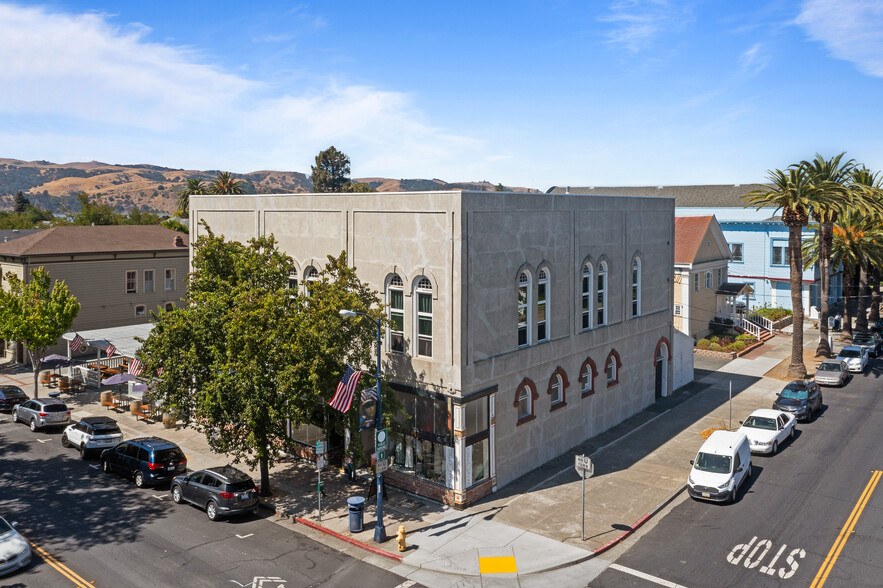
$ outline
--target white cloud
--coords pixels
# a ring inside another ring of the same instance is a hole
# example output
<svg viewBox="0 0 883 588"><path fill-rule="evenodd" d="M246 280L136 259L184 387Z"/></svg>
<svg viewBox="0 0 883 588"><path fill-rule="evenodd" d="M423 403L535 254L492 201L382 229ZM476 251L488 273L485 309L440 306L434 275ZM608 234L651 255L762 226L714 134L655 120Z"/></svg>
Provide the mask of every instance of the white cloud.
<svg viewBox="0 0 883 588"><path fill-rule="evenodd" d="M607 33L608 43L614 46L621 47L635 53L650 47L657 38L667 33L679 31L690 14L689 8L673 6L668 0L614 0L609 7L609 14L598 18L602 22L611 23L614 27Z"/></svg>
<svg viewBox="0 0 883 588"><path fill-rule="evenodd" d="M803 3L801 13L794 21L805 29L811 39L824 43L835 57L855 64L862 73L877 77L883 77L883 4L877 0L808 0Z"/></svg>
<svg viewBox="0 0 883 588"><path fill-rule="evenodd" d="M740 59L740 65L743 71L753 75L758 73L764 69L768 64L768 58L764 51L762 43L757 43L741 54Z"/></svg>
<svg viewBox="0 0 883 588"><path fill-rule="evenodd" d="M326 78L296 80L297 86L278 88L276 79L269 83L247 78L214 65L193 48L172 46L148 40L152 32L142 25L116 26L108 14L61 14L45 8L0 4L0 55L4 56L0 77L0 156L65 161L97 159L117 163L141 162L178 167L248 171L259 169L308 170L314 154L332 143L349 154L354 163L353 174L402 176L415 173L462 178L461 161L483 161L484 142L428 124L410 94L361 85L349 85Z"/></svg>

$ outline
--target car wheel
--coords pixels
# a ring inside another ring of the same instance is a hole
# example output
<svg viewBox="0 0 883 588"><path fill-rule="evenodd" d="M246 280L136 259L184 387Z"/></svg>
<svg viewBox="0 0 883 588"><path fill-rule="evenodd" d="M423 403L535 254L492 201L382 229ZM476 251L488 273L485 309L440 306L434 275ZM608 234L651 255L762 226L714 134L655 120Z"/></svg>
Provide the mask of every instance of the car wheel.
<svg viewBox="0 0 883 588"><path fill-rule="evenodd" d="M777 441L774 441L772 447L771 451L771 455L776 455L778 451L778 446Z"/></svg>
<svg viewBox="0 0 883 588"><path fill-rule="evenodd" d="M141 471L137 471L134 476L134 481L135 485L139 488L143 488L145 484L143 473Z"/></svg>
<svg viewBox="0 0 883 588"><path fill-rule="evenodd" d="M102 470L106 473L111 473L111 467L108 461L103 459L102 464Z"/></svg>
<svg viewBox="0 0 883 588"><path fill-rule="evenodd" d="M30 430L32 431L36 431L37 429L36 419L34 419L32 418L30 422Z"/></svg>
<svg viewBox="0 0 883 588"><path fill-rule="evenodd" d="M749 464L746 476L750 479L752 476L752 466L753 465Z"/></svg>
<svg viewBox="0 0 883 588"><path fill-rule="evenodd" d="M212 521L218 521L218 512L216 503L213 501L209 501L206 507L206 513L208 518Z"/></svg>
<svg viewBox="0 0 883 588"><path fill-rule="evenodd" d="M79 448L80 456L81 459L85 460L87 456L87 447L86 449L85 443L82 443Z"/></svg>
<svg viewBox="0 0 883 588"><path fill-rule="evenodd" d="M71 446L66 434L63 434L61 439L61 443L63 447L68 448Z"/></svg>
<svg viewBox="0 0 883 588"><path fill-rule="evenodd" d="M17 423L19 421L18 414L16 410L13 410L12 413L12 421L13 423Z"/></svg>
<svg viewBox="0 0 883 588"><path fill-rule="evenodd" d="M182 492L180 487L175 484L172 488L172 498L175 503L180 504L182 501Z"/></svg>

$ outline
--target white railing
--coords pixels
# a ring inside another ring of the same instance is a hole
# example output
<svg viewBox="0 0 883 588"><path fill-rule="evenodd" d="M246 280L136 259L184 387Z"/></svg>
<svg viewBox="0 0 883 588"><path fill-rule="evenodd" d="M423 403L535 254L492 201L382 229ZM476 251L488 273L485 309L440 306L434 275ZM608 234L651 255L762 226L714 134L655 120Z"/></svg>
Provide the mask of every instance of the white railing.
<svg viewBox="0 0 883 588"><path fill-rule="evenodd" d="M761 315L756 312L751 311L748 316L749 321L759 325L768 331L772 334L774 331L774 323L769 319Z"/></svg>
<svg viewBox="0 0 883 588"><path fill-rule="evenodd" d="M759 325L749 320L738 317L736 317L735 324L742 329L752 335L760 341L761 335L762 327Z"/></svg>

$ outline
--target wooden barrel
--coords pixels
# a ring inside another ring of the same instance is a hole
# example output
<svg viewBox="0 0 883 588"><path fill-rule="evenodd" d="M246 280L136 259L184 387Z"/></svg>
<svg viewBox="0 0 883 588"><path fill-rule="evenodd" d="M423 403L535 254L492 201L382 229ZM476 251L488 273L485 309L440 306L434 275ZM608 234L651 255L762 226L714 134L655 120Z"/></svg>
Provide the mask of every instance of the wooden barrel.
<svg viewBox="0 0 883 588"><path fill-rule="evenodd" d="M165 412L167 413L163 413L163 417L162 421L165 428L173 428L176 424L176 420L175 416L171 413Z"/></svg>
<svg viewBox="0 0 883 588"><path fill-rule="evenodd" d="M112 403L112 398L113 394L111 390L106 390L101 392L100 397L101 406L105 406Z"/></svg>
<svg viewBox="0 0 883 588"><path fill-rule="evenodd" d="M139 413L141 408L142 402L139 400L131 400L130 403L130 413L133 414Z"/></svg>

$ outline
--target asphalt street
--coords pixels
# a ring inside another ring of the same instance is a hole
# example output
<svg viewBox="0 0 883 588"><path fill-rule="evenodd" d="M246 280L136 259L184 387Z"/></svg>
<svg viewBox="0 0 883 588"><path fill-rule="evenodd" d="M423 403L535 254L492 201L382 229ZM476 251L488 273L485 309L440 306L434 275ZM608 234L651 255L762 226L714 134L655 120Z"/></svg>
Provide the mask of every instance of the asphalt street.
<svg viewBox="0 0 883 588"><path fill-rule="evenodd" d="M29 567L16 574L0 577L0 587L141 586L199 586L228 587L365 586L394 587L402 585L403 578L341 553L260 516L247 515L213 524L199 508L173 503L167 489L139 489L122 477L101 472L96 457L82 462L77 451L61 447L59 430L33 433L25 425L12 423L8 413L0 413L0 513L10 521L19 521L19 531L38 549Z"/></svg>
<svg viewBox="0 0 883 588"><path fill-rule="evenodd" d="M883 483L873 486L883 468L883 380L883 360L873 360L869 372L856 376L843 388L823 388L824 410L812 422L798 424L798 435L775 456L753 456L753 478L743 486L735 505L704 503L685 498L590 585L599 588L622 587L678 586L701 587L746 586L880 587L883 564ZM690 466L684 463L684 477Z"/></svg>

